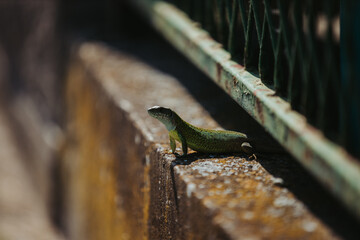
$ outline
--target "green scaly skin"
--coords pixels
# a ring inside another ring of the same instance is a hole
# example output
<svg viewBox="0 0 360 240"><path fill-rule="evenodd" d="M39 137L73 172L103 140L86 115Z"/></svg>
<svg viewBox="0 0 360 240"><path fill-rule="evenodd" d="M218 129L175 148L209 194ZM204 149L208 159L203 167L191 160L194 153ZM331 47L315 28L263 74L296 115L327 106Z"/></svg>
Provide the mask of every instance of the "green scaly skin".
<svg viewBox="0 0 360 240"><path fill-rule="evenodd" d="M175 141L179 141L182 145L183 155L187 155L187 149L188 147L196 151L206 153L238 153L243 152L248 154L252 154L256 152L278 152L271 148L262 147L260 142L253 140L243 133L233 131L219 130L211 130L197 127L190 124L180 118L175 112L168 108L156 106L149 109L148 110L149 115L157 119L163 123L169 132L170 144L173 153L175 154L176 145Z"/></svg>

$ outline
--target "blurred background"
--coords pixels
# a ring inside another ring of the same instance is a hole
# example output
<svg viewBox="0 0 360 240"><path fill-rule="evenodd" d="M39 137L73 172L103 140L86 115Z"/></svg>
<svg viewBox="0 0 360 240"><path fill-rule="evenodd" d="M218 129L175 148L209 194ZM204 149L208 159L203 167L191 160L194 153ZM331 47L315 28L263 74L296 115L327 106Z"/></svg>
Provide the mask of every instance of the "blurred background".
<svg viewBox="0 0 360 240"><path fill-rule="evenodd" d="M60 191L59 186L58 153L64 141L64 88L66 71L71 43L76 38L84 38L105 37L112 32L116 32L123 17L122 1L94 1L20 0L1 0L0 5L0 141L0 239L63 239L63 234L59 227Z"/></svg>

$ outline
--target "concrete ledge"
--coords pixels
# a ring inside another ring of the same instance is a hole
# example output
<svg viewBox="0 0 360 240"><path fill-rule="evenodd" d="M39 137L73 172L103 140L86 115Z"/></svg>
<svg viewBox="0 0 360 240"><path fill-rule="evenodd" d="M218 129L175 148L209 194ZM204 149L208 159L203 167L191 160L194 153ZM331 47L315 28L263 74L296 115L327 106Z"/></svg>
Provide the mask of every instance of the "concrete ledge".
<svg viewBox="0 0 360 240"><path fill-rule="evenodd" d="M210 128L220 127L209 114L175 78L161 72L130 56L99 43L84 43L74 52L67 80L66 95L68 113L67 144L63 152L62 173L64 184L64 213L63 220L67 234L72 239L328 239L339 238L283 185L283 180L273 176L259 163L269 161L285 162L284 156L259 157L258 161L247 161L242 154L233 156L192 154L188 157L178 158L169 153L167 132L159 123L147 115L146 108L155 105L162 105L172 107L185 119L199 126Z"/></svg>

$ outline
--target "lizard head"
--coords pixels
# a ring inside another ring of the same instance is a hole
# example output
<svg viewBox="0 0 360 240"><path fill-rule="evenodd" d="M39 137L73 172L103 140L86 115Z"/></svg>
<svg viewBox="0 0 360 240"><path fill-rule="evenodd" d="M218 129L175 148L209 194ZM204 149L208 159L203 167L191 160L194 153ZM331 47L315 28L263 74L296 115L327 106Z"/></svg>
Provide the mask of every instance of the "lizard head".
<svg viewBox="0 0 360 240"><path fill-rule="evenodd" d="M148 114L161 122L165 125L168 131L171 131L175 129L176 128L175 119L175 115L176 115L171 109L163 107L157 106L155 106L148 109Z"/></svg>

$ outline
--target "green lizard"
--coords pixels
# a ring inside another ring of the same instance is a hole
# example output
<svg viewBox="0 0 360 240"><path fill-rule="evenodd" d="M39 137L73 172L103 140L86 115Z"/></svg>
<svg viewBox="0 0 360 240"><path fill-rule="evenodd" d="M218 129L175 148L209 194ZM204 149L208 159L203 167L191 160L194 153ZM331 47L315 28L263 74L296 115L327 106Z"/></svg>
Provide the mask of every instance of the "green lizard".
<svg viewBox="0 0 360 240"><path fill-rule="evenodd" d="M279 152L272 147L264 145L258 140L253 139L247 136L246 134L234 131L218 130L211 130L197 127L190 124L180 118L175 112L168 108L155 106L148 109L148 114L163 123L169 132L170 144L172 152L175 154L176 145L175 140L179 141L182 145L183 155L187 155L188 147L198 152L211 153L236 153L243 152L251 155L258 152Z"/></svg>

